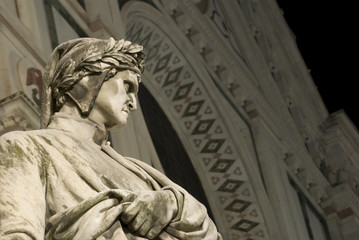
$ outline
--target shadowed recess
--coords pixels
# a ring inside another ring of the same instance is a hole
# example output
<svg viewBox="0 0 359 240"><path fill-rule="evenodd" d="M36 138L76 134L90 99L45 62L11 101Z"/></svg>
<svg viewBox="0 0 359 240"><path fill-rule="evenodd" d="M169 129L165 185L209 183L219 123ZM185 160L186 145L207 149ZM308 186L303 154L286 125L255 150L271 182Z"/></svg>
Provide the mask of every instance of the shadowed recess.
<svg viewBox="0 0 359 240"><path fill-rule="evenodd" d="M209 215L212 220L214 220L205 194L198 176L177 134L165 114L151 94L142 83L138 92L138 96L142 111L154 145L166 175L172 180L188 191L189 193L206 206Z"/></svg>

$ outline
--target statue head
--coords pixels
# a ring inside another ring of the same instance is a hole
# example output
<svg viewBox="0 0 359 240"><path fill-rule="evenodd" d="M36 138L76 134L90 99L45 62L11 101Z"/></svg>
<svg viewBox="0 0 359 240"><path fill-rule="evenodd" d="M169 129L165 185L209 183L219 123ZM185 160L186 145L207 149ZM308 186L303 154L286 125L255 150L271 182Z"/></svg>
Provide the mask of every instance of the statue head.
<svg viewBox="0 0 359 240"><path fill-rule="evenodd" d="M71 102L76 106L83 117L88 117L94 106L95 102L104 83L111 79L121 79L126 78L125 88L136 88L130 90L136 92L138 84L141 80L141 74L144 68L144 63L145 57L142 51L143 47L139 45L123 40L116 41L112 38L106 40L91 38L79 38L63 43L56 48L51 55L45 70L43 82L42 119L42 127L44 128L48 125L50 117L56 112L60 110L66 102Z"/></svg>

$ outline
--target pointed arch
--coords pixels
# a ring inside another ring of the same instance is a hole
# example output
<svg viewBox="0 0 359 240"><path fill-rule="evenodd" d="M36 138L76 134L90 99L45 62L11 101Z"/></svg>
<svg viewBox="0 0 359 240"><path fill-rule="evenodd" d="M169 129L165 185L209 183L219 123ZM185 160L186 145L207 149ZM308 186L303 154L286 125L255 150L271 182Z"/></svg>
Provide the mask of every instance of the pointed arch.
<svg viewBox="0 0 359 240"><path fill-rule="evenodd" d="M143 83L162 109L182 143L199 178L203 187L215 220L220 231L226 239L233 239L244 234L256 235L263 239L270 239L263 210L257 196L258 192L265 193L255 162L255 157L248 143L250 138L248 127L233 110L223 98L205 67L200 54L189 42L186 36L178 26L174 24L171 16L141 2L131 2L122 8L122 12L127 31L126 39L144 44L144 50L148 57L145 71L143 75ZM253 188L253 182L259 186L258 190ZM241 136L247 134L247 139L243 140ZM248 165L254 167L248 172ZM248 158L245 165L243 159ZM236 118L235 122L231 117Z"/></svg>

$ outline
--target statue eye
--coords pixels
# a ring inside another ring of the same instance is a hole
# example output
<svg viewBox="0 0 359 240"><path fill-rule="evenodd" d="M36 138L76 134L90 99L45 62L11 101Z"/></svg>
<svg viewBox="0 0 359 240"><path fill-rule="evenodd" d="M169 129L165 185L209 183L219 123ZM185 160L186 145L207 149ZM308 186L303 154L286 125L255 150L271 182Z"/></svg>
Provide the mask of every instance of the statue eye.
<svg viewBox="0 0 359 240"><path fill-rule="evenodd" d="M133 89L133 87L131 83L127 81L124 81L124 88L126 92L127 93L131 92Z"/></svg>

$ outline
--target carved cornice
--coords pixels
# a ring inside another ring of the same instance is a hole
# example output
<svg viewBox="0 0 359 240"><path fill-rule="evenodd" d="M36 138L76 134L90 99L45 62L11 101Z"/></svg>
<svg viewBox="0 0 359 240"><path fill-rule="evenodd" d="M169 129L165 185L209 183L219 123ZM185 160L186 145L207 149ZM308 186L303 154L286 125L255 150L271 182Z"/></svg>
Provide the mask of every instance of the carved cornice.
<svg viewBox="0 0 359 240"><path fill-rule="evenodd" d="M329 172L328 176L329 180L333 186L346 183L350 186L355 193L359 196L359 134L357 129L345 113L344 111L338 111L330 116L327 121L323 125L323 140L326 153L326 158Z"/></svg>
<svg viewBox="0 0 359 240"><path fill-rule="evenodd" d="M29 130L38 129L40 126L40 111L38 106L34 103L21 91L0 100L0 135L10 131L17 130Z"/></svg>
<svg viewBox="0 0 359 240"><path fill-rule="evenodd" d="M285 114L278 115L277 111L270 104L256 84L254 77L226 47L222 40L213 34L212 28L202 15L191 2L185 1L175 4L173 0L171 7L167 6L167 2L163 2L164 7L176 24L182 24L176 19L185 14L189 15L192 19L188 17L186 23L179 27L186 35L193 45L197 47L191 36L206 40L206 44L202 43L202 48L198 49L203 57L204 61L212 68L212 75L217 85L222 91L238 112L243 114L243 116L248 123L255 124L255 119L260 118L264 124L270 127L281 142L283 148L284 154L295 154L298 167L308 176L301 181L307 195L312 197L313 203L318 203L326 199L327 194L325 190L329 187L329 183L314 163L312 158L305 146L303 138L294 123L292 116ZM236 76L236 78L229 78L225 76ZM284 107L282 111L288 111ZM277 99L281 98L278 94ZM192 20L191 24L187 23ZM191 32L195 34L187 34ZM296 176L297 172L293 174Z"/></svg>
<svg viewBox="0 0 359 240"><path fill-rule="evenodd" d="M207 44L204 48L208 54L202 54L203 58L207 63L212 68L214 79L225 94L227 99L231 101L236 109L241 112L248 122L253 118L253 109L257 115L265 116L266 121L273 129L276 134L282 138L282 143L288 152L294 152L302 162L302 164L312 176L318 176L317 182L324 186L328 186L328 183L315 166L306 148L302 137L296 127L290 115L279 116L259 89L253 76L233 54L226 48L221 39L215 36L211 27L192 2L188 1L171 1L171 5L163 0L163 6L166 11L174 20L177 25L184 25L175 19L184 14L191 16L193 20L187 17L188 22L183 26L178 26L184 33L188 32L192 32L196 35L202 35L202 39L206 39ZM224 76L237 76L229 82ZM246 111L248 101L250 103L252 111ZM227 71L233 72L231 74L221 74ZM207 57L210 52L212 57ZM191 35L186 35L190 39ZM232 89L234 85L237 89ZM222 71L215 71L221 69L222 67ZM190 25L188 21L192 21ZM191 41L192 44L196 45Z"/></svg>
<svg viewBox="0 0 359 240"><path fill-rule="evenodd" d="M352 156L352 158L358 159L359 155L359 135L358 130L350 119L343 110L341 110L330 115L330 116L324 124L324 138L327 146L337 143L341 143L349 156ZM355 163L359 165L359 162Z"/></svg>

